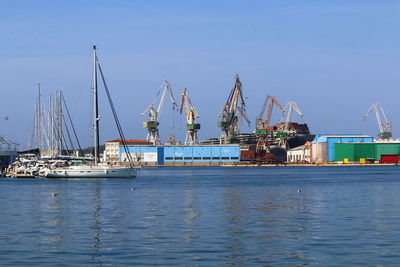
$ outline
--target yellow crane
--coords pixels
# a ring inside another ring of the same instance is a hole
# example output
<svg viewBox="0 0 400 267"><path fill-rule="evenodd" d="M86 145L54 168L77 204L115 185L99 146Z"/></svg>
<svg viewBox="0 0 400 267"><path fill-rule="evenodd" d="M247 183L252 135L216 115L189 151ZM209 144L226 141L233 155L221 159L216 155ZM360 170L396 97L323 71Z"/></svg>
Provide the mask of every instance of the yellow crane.
<svg viewBox="0 0 400 267"><path fill-rule="evenodd" d="M183 111L183 107L185 110L185 115L187 123L186 125L187 131L185 141L185 145L193 145L198 143L197 138L197 132L200 128L200 124L196 123L196 119L200 117L199 116L196 110L193 106L190 99L186 88L185 87L182 96L180 111L181 115Z"/></svg>

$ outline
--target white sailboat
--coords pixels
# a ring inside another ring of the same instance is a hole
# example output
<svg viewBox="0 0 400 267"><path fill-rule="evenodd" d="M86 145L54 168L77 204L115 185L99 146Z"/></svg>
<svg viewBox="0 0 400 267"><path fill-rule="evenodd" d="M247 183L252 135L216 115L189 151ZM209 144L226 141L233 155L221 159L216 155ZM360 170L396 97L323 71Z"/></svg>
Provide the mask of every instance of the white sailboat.
<svg viewBox="0 0 400 267"><path fill-rule="evenodd" d="M94 64L93 71L93 94L94 114L93 118L94 138L94 163L92 164L74 165L62 167L50 167L42 170L42 175L47 178L127 178L136 177L138 167L134 167L130 158L128 157L131 165L127 167L123 166L112 166L99 163L99 124L98 103L97 80L97 73L98 59L96 53L96 46L93 46L93 60ZM117 126L121 135L121 129L117 121ZM130 155L124 145L127 155ZM101 68L99 65L101 75L102 75ZM114 108L112 112L115 112Z"/></svg>
<svg viewBox="0 0 400 267"><path fill-rule="evenodd" d="M136 167L119 167L103 165L84 165L80 166L74 166L53 168L49 168L45 170L43 176L47 178L127 178L136 177Z"/></svg>

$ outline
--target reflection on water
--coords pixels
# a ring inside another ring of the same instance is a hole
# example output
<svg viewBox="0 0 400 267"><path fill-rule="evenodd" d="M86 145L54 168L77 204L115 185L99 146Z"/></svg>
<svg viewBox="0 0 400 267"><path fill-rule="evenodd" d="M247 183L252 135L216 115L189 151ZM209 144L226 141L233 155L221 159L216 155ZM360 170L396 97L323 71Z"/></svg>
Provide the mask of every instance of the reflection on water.
<svg viewBox="0 0 400 267"><path fill-rule="evenodd" d="M139 178L115 180L90 180L0 179L0 263L8 266L101 265L129 266L134 265L150 266L155 265L212 266L229 265L284 266L317 265L340 266L359 265L363 266L396 265L400 249L397 238L400 233L400 218L399 171L396 167L346 168L177 168L143 169Z"/></svg>
<svg viewBox="0 0 400 267"><path fill-rule="evenodd" d="M101 223L100 212L102 207L101 204L101 183L94 183L94 192L92 200L93 204L92 203L93 208L92 219L93 217L92 226L93 224L92 230L93 228L93 249L95 253L92 256L92 262L96 262L100 265L102 265L101 256Z"/></svg>
<svg viewBox="0 0 400 267"><path fill-rule="evenodd" d="M244 237L246 224L248 224L247 219L247 215L250 207L245 203L244 194L245 189L241 188L228 188L223 192L223 202L226 206L224 215L225 225L226 245L225 243L224 248L228 253L224 257L229 260L230 263L243 264L243 260L242 256L247 250Z"/></svg>
<svg viewBox="0 0 400 267"><path fill-rule="evenodd" d="M195 230L195 220L201 215L197 209L196 204L196 199L194 195L194 190L183 190L183 201L182 205L183 219L182 231L184 231L184 241L188 243L188 246L192 246L192 241L197 238L198 238L198 235L194 234Z"/></svg>

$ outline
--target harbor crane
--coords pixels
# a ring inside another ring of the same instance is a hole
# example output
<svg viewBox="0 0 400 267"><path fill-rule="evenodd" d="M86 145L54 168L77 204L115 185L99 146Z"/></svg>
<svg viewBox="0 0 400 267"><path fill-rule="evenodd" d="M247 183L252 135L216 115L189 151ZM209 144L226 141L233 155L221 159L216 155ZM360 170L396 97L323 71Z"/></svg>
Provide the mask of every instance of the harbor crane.
<svg viewBox="0 0 400 267"><path fill-rule="evenodd" d="M288 101L286 104L285 109L287 111L282 114L282 118L279 129L277 134L280 139L279 142L279 146L286 148L288 148L287 145L287 138L289 135L289 125L292 116L293 110L297 112L297 113L301 118L303 117L303 113L298 106L294 101ZM286 118L285 120L285 116L286 114Z"/></svg>
<svg viewBox="0 0 400 267"><path fill-rule="evenodd" d="M273 96L267 95L267 96L259 116L256 119L256 128L255 133L257 137L257 141L256 152L259 157L263 157L267 153L269 152L269 145L267 137L271 131L269 128L274 104L276 106L284 113L285 109L281 106L277 98ZM264 114L268 105L268 109L265 120L263 120Z"/></svg>
<svg viewBox="0 0 400 267"><path fill-rule="evenodd" d="M162 85L158 90L152 102L148 107L142 114L148 113L148 120L145 122L143 122L143 127L148 129L147 140L151 142L155 145L160 144L159 129L158 130L160 115L161 117L161 112L165 101L166 95L169 94L172 104L173 110L177 109L178 105L175 101L172 91L172 89L168 81L164 78ZM161 98L157 108L155 108L155 103L161 93Z"/></svg>
<svg viewBox="0 0 400 267"><path fill-rule="evenodd" d="M187 130L185 141L185 145L192 145L197 144L197 132L200 128L200 124L199 123L195 123L196 119L200 117L199 116L196 110L193 106L187 92L188 91L185 87L182 96L180 111L181 115L183 111L183 107L185 110L185 114L187 122L186 126Z"/></svg>
<svg viewBox="0 0 400 267"><path fill-rule="evenodd" d="M380 102L376 102L371 105L369 109L364 115L364 120L366 120L370 113L374 110L376 117L379 129L379 137L383 139L387 139L391 137L392 137L392 122L388 121L382 106ZM382 116L384 120L383 122L382 120Z"/></svg>
<svg viewBox="0 0 400 267"><path fill-rule="evenodd" d="M256 119L256 134L266 134L266 130L270 123L271 118L273 109L273 106L276 105L284 114L285 110L280 104L276 97L268 95L267 95L266 99L264 103L261 111L259 116ZM267 114L265 120L261 119L264 117L265 110L268 105L268 109Z"/></svg>
<svg viewBox="0 0 400 267"><path fill-rule="evenodd" d="M288 131L289 123L291 120L292 114L294 109L301 118L303 117L303 113L298 106L294 101L288 101L285 107L286 107L286 112L284 112L283 116L283 118L286 113L286 119L285 119L283 131L286 132Z"/></svg>
<svg viewBox="0 0 400 267"><path fill-rule="evenodd" d="M242 87L238 74L236 74L234 85L232 89L229 94L228 98L219 115L221 119L217 124L221 129L220 143L232 143L237 142L236 138L240 131L240 119L242 116L250 127L250 121L246 114L246 107L243 94Z"/></svg>

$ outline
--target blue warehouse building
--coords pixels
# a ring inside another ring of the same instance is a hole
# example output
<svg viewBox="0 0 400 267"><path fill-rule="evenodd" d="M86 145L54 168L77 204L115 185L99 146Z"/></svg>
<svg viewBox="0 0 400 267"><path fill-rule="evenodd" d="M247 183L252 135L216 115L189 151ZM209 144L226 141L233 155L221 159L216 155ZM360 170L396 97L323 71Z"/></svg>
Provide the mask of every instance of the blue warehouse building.
<svg viewBox="0 0 400 267"><path fill-rule="evenodd" d="M371 136L359 134L317 134L315 138L312 143L312 156L314 162L335 162L334 152L335 154L335 143L369 143L373 142L373 137Z"/></svg>
<svg viewBox="0 0 400 267"><path fill-rule="evenodd" d="M128 149L131 156L135 162L143 163L145 165L203 165L219 165L223 163L234 163L240 161L240 145L196 145L192 146L182 145L162 145L158 146L150 145L129 145ZM126 161L126 154L123 146L119 146L119 161Z"/></svg>

